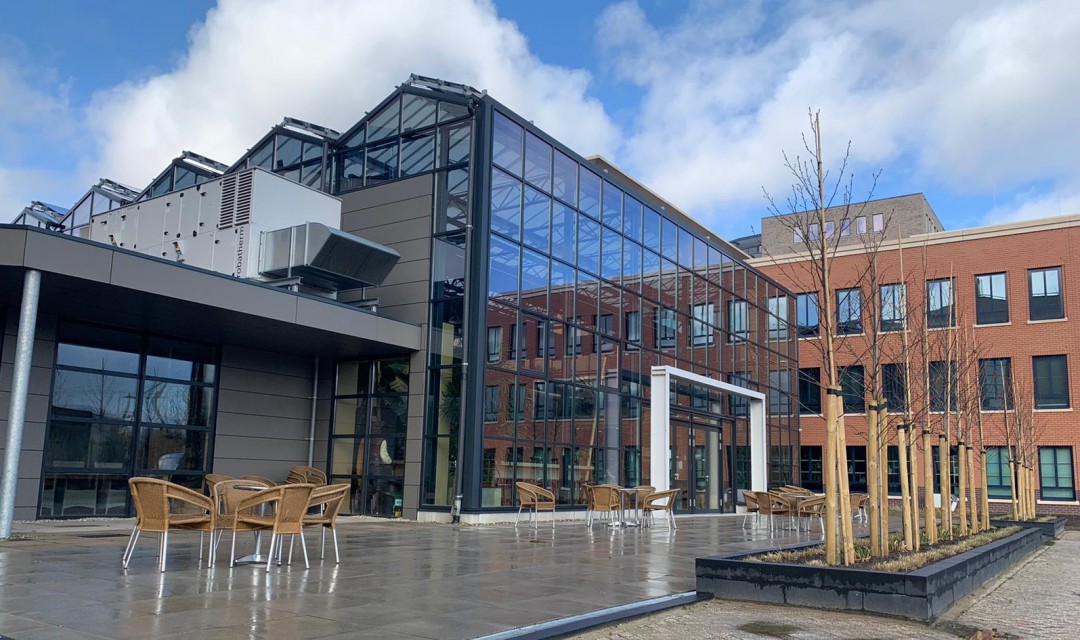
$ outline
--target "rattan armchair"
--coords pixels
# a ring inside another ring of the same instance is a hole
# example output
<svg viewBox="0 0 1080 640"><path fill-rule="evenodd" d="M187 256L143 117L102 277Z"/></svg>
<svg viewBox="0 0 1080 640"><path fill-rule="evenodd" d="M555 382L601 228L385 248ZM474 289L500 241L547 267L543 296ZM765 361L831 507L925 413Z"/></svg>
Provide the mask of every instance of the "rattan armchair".
<svg viewBox="0 0 1080 640"><path fill-rule="evenodd" d="M767 515L769 518L770 533L774 527L773 516L786 516L790 518L792 514L788 501L781 496L777 494L769 492L757 492L759 507L759 511L761 515Z"/></svg>
<svg viewBox="0 0 1080 640"><path fill-rule="evenodd" d="M313 514L309 512L303 519L303 526L319 526L321 530L320 553L320 558L325 558L325 544L327 528L331 531L333 540L336 564L340 562L338 542L336 531L336 522L339 511L349 492L349 484L337 484L317 487L312 491L309 504L309 510L313 507L319 508L318 512Z"/></svg>
<svg viewBox="0 0 1080 640"><path fill-rule="evenodd" d="M274 481L264 477L255 475L246 475L239 478L245 480L250 480L262 483L269 487L273 487L278 485L278 483Z"/></svg>
<svg viewBox="0 0 1080 640"><path fill-rule="evenodd" d="M129 487L136 510L136 521L122 558L122 567L127 569L139 537L142 532L159 533L159 567L162 573L165 569L169 531L175 529L200 531L199 559L202 557L203 533L212 533L215 525L215 510L209 497L183 486L155 478L136 477L129 480ZM189 507L184 511L174 510L173 505ZM208 566L214 565L212 552L208 560Z"/></svg>
<svg viewBox="0 0 1080 640"><path fill-rule="evenodd" d="M800 502L797 513L797 515L800 520L805 517L808 518L807 527L808 533L812 527L813 518L817 516L824 536L824 526L823 519L825 511L825 504L826 500L825 496L817 496Z"/></svg>
<svg viewBox="0 0 1080 640"><path fill-rule="evenodd" d="M867 521L867 517L866 508L869 501L869 495L865 493L849 493L851 514L853 520L860 520Z"/></svg>
<svg viewBox="0 0 1080 640"><path fill-rule="evenodd" d="M231 479L220 481L213 486L212 498L216 514L215 523L215 533L211 541L211 553L216 557L218 547L224 531L233 529L238 504L244 499L253 495L254 487L265 489L273 486L262 481L247 479ZM253 515L255 511L251 509L249 515ZM246 487L244 490L238 487Z"/></svg>
<svg viewBox="0 0 1080 640"><path fill-rule="evenodd" d="M677 528L674 516L674 509L680 489L670 489L672 490L654 491L647 496L642 506L646 522L650 527L653 522L653 514L657 512L666 512L668 526L671 530Z"/></svg>
<svg viewBox="0 0 1080 640"><path fill-rule="evenodd" d="M746 522L748 517L751 513L755 515L755 522L760 519L760 509L758 495L756 492L746 490L742 491L745 504L745 512L742 527L745 528Z"/></svg>
<svg viewBox="0 0 1080 640"><path fill-rule="evenodd" d="M603 523L605 514L610 522L614 518L614 514L620 511L621 505L618 486L612 485L592 485L589 490L589 501L586 514L586 526L591 527L598 515L599 519Z"/></svg>
<svg viewBox="0 0 1080 640"><path fill-rule="evenodd" d="M324 486L328 484L328 478L326 473L314 467L297 465L291 468L287 479L287 483L309 483L318 486Z"/></svg>
<svg viewBox="0 0 1080 640"><path fill-rule="evenodd" d="M516 486L518 494L519 506L518 517L515 521L516 528L522 509L528 508L531 519L534 523L534 528L538 528L539 516L539 511L552 511L552 525L553 531L555 524L555 510L556 500L553 492L533 484L517 481Z"/></svg>
<svg viewBox="0 0 1080 640"><path fill-rule="evenodd" d="M236 535L237 531L271 531L271 541L268 553L266 572L270 571L275 551L278 553L278 562L280 566L281 546L285 535L293 536L300 535L306 569L309 565L303 534L303 521L314 485L308 484L288 484L259 491L241 500L237 503L235 516L232 529L233 533L230 560L230 567L235 566L235 555ZM263 515L258 513L260 506L274 504L274 512L270 515ZM290 563L291 561L292 537L290 543Z"/></svg>
<svg viewBox="0 0 1080 640"><path fill-rule="evenodd" d="M220 482L233 479L232 477L224 474L209 473L204 476L204 482L206 491L208 495L212 495L214 485Z"/></svg>

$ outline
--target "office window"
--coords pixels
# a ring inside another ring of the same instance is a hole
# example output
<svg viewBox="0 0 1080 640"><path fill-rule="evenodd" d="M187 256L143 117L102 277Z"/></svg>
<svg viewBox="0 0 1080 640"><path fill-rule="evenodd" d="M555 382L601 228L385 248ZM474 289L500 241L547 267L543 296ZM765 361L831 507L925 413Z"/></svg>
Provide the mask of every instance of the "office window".
<svg viewBox="0 0 1080 640"><path fill-rule="evenodd" d="M550 328L550 323L545 321L537 321L537 356L540 357L546 354L548 357L554 357L554 335Z"/></svg>
<svg viewBox="0 0 1080 640"><path fill-rule="evenodd" d="M793 229L793 243L797 244L801 244L803 241L803 236L801 227L796 224Z"/></svg>
<svg viewBox="0 0 1080 640"><path fill-rule="evenodd" d="M837 335L843 335L859 334L863 332L861 309L862 298L860 289L841 289L836 291L837 307Z"/></svg>
<svg viewBox="0 0 1080 640"><path fill-rule="evenodd" d="M897 446L889 445L886 450L887 478L887 493L890 495L901 495L900 465L899 450Z"/></svg>
<svg viewBox="0 0 1080 640"><path fill-rule="evenodd" d="M883 214L879 213L873 215L872 219L873 225L873 231L876 233L880 233L884 232L885 226Z"/></svg>
<svg viewBox="0 0 1080 640"><path fill-rule="evenodd" d="M821 397L820 374L820 368L805 368L799 370L799 394L800 414L809 414L814 415L821 414L822 410Z"/></svg>
<svg viewBox="0 0 1080 640"><path fill-rule="evenodd" d="M946 279L928 280L926 284L927 308L926 320L928 328L939 328L955 326L954 288L952 278Z"/></svg>
<svg viewBox="0 0 1080 640"><path fill-rule="evenodd" d="M748 304L746 301L736 300L728 300L728 342L740 342L748 339L749 335L749 327Z"/></svg>
<svg viewBox="0 0 1080 640"><path fill-rule="evenodd" d="M582 352L582 331L578 326L567 325L567 336L565 346L565 355L580 355ZM580 323L580 318L575 319Z"/></svg>
<svg viewBox="0 0 1080 640"><path fill-rule="evenodd" d="M840 237L847 237L851 235L851 228L852 224L850 219L844 219L840 221L841 225Z"/></svg>
<svg viewBox="0 0 1080 640"><path fill-rule="evenodd" d="M1044 500L1054 500L1071 501L1075 500L1073 473L1072 447L1039 447L1040 481L1040 498Z"/></svg>
<svg viewBox="0 0 1080 640"><path fill-rule="evenodd" d="M797 330L798 336L802 338L815 337L819 334L819 317L818 296L816 292L814 293L804 293L798 294L796 301L797 311Z"/></svg>
<svg viewBox="0 0 1080 640"><path fill-rule="evenodd" d="M1005 447L986 447L985 462L987 473L987 479L988 497L994 499L1011 499L1011 476L1009 468L1009 449Z"/></svg>
<svg viewBox="0 0 1080 640"><path fill-rule="evenodd" d="M820 228L818 223L813 223L809 225L808 232L808 238L811 242L815 242L819 240L820 232Z"/></svg>
<svg viewBox="0 0 1080 640"><path fill-rule="evenodd" d="M729 402L729 411L730 415L738 417L744 417L749 415L749 400L743 396L732 394L728 394ZM728 383L748 389L752 388L752 384L749 372L736 372L728 375Z"/></svg>
<svg viewBox="0 0 1080 640"><path fill-rule="evenodd" d="M1029 299L1030 320L1043 320L1064 318L1061 281L1061 267L1029 270L1029 282L1030 286Z"/></svg>
<svg viewBox="0 0 1080 640"><path fill-rule="evenodd" d="M491 386L485 386L484 403L484 422L496 422L499 418L499 388L496 384Z"/></svg>
<svg viewBox="0 0 1080 640"><path fill-rule="evenodd" d="M835 232L835 221L826 221L825 228L825 238L832 238Z"/></svg>
<svg viewBox="0 0 1080 640"><path fill-rule="evenodd" d="M947 398L949 398L948 407L950 411L955 411L958 405L957 396L957 373L956 362L950 362L948 368L944 361L929 362L930 410L936 412L944 412L946 408L946 390L950 391Z"/></svg>
<svg viewBox="0 0 1080 640"><path fill-rule="evenodd" d="M676 342L677 322L677 317L674 309L662 308L657 308L657 312L655 324L656 341L657 347L663 349L675 347Z"/></svg>
<svg viewBox="0 0 1080 640"><path fill-rule="evenodd" d="M906 379L903 363L891 363L882 365L882 377L883 395L890 412L897 413L906 411L906 391L905 387Z"/></svg>
<svg viewBox="0 0 1080 640"><path fill-rule="evenodd" d="M1033 357L1035 409L1069 408L1069 396L1067 364L1066 355L1052 355L1050 356L1037 356Z"/></svg>
<svg viewBox="0 0 1080 640"><path fill-rule="evenodd" d="M949 462L951 491L952 495L958 495L959 485L959 458L957 448L954 446L949 448ZM932 467L934 471L934 493L941 494L940 467L940 447L936 438L932 438Z"/></svg>
<svg viewBox="0 0 1080 640"><path fill-rule="evenodd" d="M788 299L784 296L773 297L768 299L768 308L769 314L768 321L768 334L769 340L788 340L788 334L787 323Z"/></svg>
<svg viewBox="0 0 1080 640"><path fill-rule="evenodd" d="M640 348L642 337L642 332L641 311L630 311L625 313L624 319L625 327L625 336L628 343L627 348L633 350Z"/></svg>
<svg viewBox="0 0 1080 640"><path fill-rule="evenodd" d="M768 372L768 380L769 388L767 394L769 416L783 416L790 415L791 411L790 394L790 372L786 370Z"/></svg>
<svg viewBox="0 0 1080 640"><path fill-rule="evenodd" d="M712 303L693 305L692 310L693 321L691 326L692 344L695 346L710 344L714 343L714 335L711 325L716 306Z"/></svg>
<svg viewBox="0 0 1080 640"><path fill-rule="evenodd" d="M800 485L804 488L811 490L821 491L823 487L823 466L822 447L818 446L800 446Z"/></svg>
<svg viewBox="0 0 1080 640"><path fill-rule="evenodd" d="M849 489L853 492L865 492L867 489L867 471L866 446L846 446L847 455L848 475Z"/></svg>
<svg viewBox="0 0 1080 640"><path fill-rule="evenodd" d="M502 327L487 327L487 362L492 363L497 362L501 359L502 341Z"/></svg>
<svg viewBox="0 0 1080 640"><path fill-rule="evenodd" d="M880 286L880 305L881 311L880 332L901 331L905 328L906 314L906 284L889 284Z"/></svg>
<svg viewBox="0 0 1080 640"><path fill-rule="evenodd" d="M981 409L985 411L999 411L1005 408L1012 409L1012 397L1011 358L998 358L996 359L981 359L978 364L979 370Z"/></svg>
<svg viewBox="0 0 1080 640"><path fill-rule="evenodd" d="M614 319L612 314L603 314L596 317L596 326L599 333L606 336L610 336L614 335Z"/></svg>
<svg viewBox="0 0 1080 640"><path fill-rule="evenodd" d="M996 273L976 276L976 324L987 324L1008 323L1009 315L1005 273Z"/></svg>
<svg viewBox="0 0 1080 640"><path fill-rule="evenodd" d="M520 421L524 419L525 411L526 387L526 383L520 383L508 385L509 399L508 405L510 414L507 418Z"/></svg>
<svg viewBox="0 0 1080 640"><path fill-rule="evenodd" d="M840 379L844 413L855 414L865 413L865 385L864 368L860 364L846 367L838 367L838 374Z"/></svg>
<svg viewBox="0 0 1080 640"><path fill-rule="evenodd" d="M859 235L865 235L867 231L867 220L865 216L860 216L855 219L856 227L856 233Z"/></svg>

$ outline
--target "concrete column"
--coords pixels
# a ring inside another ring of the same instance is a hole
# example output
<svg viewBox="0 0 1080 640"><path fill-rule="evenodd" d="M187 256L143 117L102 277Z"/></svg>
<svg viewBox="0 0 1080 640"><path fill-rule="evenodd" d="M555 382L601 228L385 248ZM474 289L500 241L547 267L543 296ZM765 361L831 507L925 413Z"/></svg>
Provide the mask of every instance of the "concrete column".
<svg viewBox="0 0 1080 640"><path fill-rule="evenodd" d="M8 429L0 489L0 539L10 539L14 514L19 462L25 420L28 391L40 293L41 272L34 270L26 270L24 278L24 284L16 349L8 418Z"/></svg>

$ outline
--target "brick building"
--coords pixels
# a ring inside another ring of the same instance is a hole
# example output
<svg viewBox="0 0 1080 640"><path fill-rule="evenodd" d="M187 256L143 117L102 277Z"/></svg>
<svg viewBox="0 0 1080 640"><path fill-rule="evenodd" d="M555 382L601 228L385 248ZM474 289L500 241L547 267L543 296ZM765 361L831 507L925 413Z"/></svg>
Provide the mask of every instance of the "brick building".
<svg viewBox="0 0 1080 640"><path fill-rule="evenodd" d="M874 292L864 276L870 257L852 226L853 242L840 245L832 265L832 308L837 328L837 364L843 377L850 481L853 491L866 487L866 405L870 394L869 322L877 322L881 337L884 393L893 414L903 401L902 332L905 326L915 341L927 326L929 365L911 364L911 387L930 377L930 421L936 437L941 428L945 359L940 350L949 326L966 333L979 343L976 365L970 375L978 377L978 399L983 425L992 509L1007 510L1009 494L1008 452L1002 431L1005 414L1012 416L1016 401L1032 402L1039 457L1039 512L1080 514L1075 487L1080 425L1073 405L1080 396L1080 384L1068 374L1080 355L1080 333L1071 321L1080 317L1080 297L1075 293L1080 274L1076 251L1080 244L1080 215L961 230L912 233L910 224L901 225L900 240L877 238L879 276ZM798 295L790 316L799 336L800 480L807 487L820 486L825 427L821 411L821 351L813 344L819 340L819 295L801 255L768 246L770 236L789 248L793 230L765 236L762 256L750 263ZM899 496L899 466L896 446L888 446L889 494ZM875 233L897 236L887 216L880 230L863 229L867 240ZM1017 400L1002 391L1010 378L1016 380ZM868 211L878 210L880 201L869 203ZM776 219L761 227L781 226ZM890 430L890 442L895 443L895 430Z"/></svg>

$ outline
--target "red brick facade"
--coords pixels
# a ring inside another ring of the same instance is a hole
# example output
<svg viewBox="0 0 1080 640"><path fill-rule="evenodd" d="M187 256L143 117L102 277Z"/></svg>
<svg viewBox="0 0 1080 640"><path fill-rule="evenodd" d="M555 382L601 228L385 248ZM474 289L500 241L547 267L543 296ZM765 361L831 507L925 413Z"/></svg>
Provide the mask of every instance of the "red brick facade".
<svg viewBox="0 0 1080 640"><path fill-rule="evenodd" d="M926 280L954 277L958 330L973 332L981 346L980 358L1011 358L1012 375L1033 397L1033 356L1065 355L1069 408L1035 411L1039 447L1068 447L1072 452L1072 486L1080 468L1077 446L1080 442L1080 327L1076 323L1080 318L1080 215L999 226L915 236L903 240L903 278L896 240L884 243L878 254L879 284L907 282L908 314L925 314ZM1032 321L1029 314L1030 270L1061 267L1060 285L1064 311L1063 319ZM1005 273L1009 322L990 325L976 324L975 276L996 273ZM753 265L797 293L813 291L812 278L796 256L755 259ZM832 262L832 288L855 287L868 262L866 252L858 249L843 249ZM868 364L865 354L868 343L866 334L845 337L836 348L837 365ZM802 447L823 446L825 437L824 420L818 415L800 416ZM982 413L986 446L1003 445L1001 411ZM799 339L799 368L821 367L820 351L812 344L821 338ZM846 420L848 445L865 445L866 421L864 415L847 415ZM882 363L902 362L900 332L883 335L884 353ZM1074 494L1073 500L1039 501L1040 513L1080 513ZM871 292L864 279L862 313L865 330L871 297L879 295L878 291ZM909 330L921 332L921 319L909 318ZM917 363L912 363L912 386L919 384L916 371ZM939 429L939 416L931 417L935 434ZM835 293L830 305L835 319Z"/></svg>

